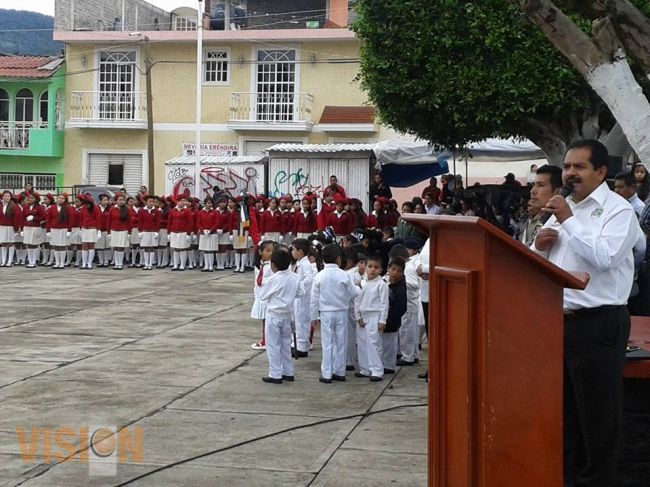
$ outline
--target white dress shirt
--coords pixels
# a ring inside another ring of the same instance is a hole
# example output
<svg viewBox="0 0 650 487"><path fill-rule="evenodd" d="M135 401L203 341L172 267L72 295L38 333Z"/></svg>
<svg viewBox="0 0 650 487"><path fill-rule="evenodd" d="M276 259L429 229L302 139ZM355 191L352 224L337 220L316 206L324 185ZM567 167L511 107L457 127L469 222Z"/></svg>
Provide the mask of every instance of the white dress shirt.
<svg viewBox="0 0 650 487"><path fill-rule="evenodd" d="M426 214L433 215L437 215L439 214L441 210L440 206L439 206L434 203L430 206L424 205L426 213Z"/></svg>
<svg viewBox="0 0 650 487"><path fill-rule="evenodd" d="M370 313L379 313L379 318L378 323L385 324L387 319L389 300L389 291L388 284L379 276L371 280L364 279L361 283L361 289L355 301L355 317L357 321Z"/></svg>
<svg viewBox="0 0 650 487"><path fill-rule="evenodd" d="M415 254L406 262L404 275L405 275L407 290L407 311L411 312L418 311L418 307L421 307L420 300L420 279L417 273L417 269L420 264L420 259L419 254Z"/></svg>
<svg viewBox="0 0 650 487"><path fill-rule="evenodd" d="M430 252L430 238L428 238L425 243L419 255L421 271L424 274L429 274ZM429 280L427 279L420 278L419 282L420 284L420 298L421 302L425 303L429 303Z"/></svg>
<svg viewBox="0 0 650 487"><path fill-rule="evenodd" d="M299 277L302 284L304 288L304 291L307 296L310 296L312 284L315 273L313 268L307 256L305 256L296 263L296 267L295 272Z"/></svg>
<svg viewBox="0 0 650 487"><path fill-rule="evenodd" d="M324 269L315 276L312 285L310 304L310 309L311 319L315 320L319 319L319 313L325 311L345 311L349 309L351 303L356 297L358 293L348 273L339 268L336 264L325 264Z"/></svg>
<svg viewBox="0 0 650 487"><path fill-rule="evenodd" d="M630 294L634 272L633 248L638 241L640 228L634 211L628 201L609 189L605 181L586 198L577 204L569 196L567 200L573 215L561 224L552 215L543 228L553 228L559 231L559 239L548 253L536 250L534 242L531 247L536 252L545 256L552 262L567 271L584 272L589 273L590 279L585 290L564 289L564 307L566 311L610 305L625 305Z"/></svg>
<svg viewBox="0 0 650 487"><path fill-rule="evenodd" d="M291 319L293 315L293 306L296 299L304 294L304 289L299 276L295 273L287 269L273 273L268 279L266 283L261 289L259 293L259 299L267 303L266 308L266 316L276 319Z"/></svg>

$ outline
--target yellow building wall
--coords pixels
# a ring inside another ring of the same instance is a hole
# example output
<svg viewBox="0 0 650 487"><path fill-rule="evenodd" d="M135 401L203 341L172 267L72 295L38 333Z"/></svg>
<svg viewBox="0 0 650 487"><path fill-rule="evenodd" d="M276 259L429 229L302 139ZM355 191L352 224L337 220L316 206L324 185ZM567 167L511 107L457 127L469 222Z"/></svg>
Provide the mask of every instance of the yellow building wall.
<svg viewBox="0 0 650 487"><path fill-rule="evenodd" d="M366 97L355 80L359 67L358 63L344 64L330 64L327 60L358 57L358 43L354 41L293 44L255 44L248 43L218 44L206 44L205 47L230 47L230 84L225 86L202 86L202 123L226 126L229 117L230 93L255 91L255 85L251 86L256 66L253 61L256 48L290 47L300 49L298 71L299 91L313 94L312 121L317 124L325 105L358 106L366 103ZM175 127L171 130L158 130L154 131L155 192L163 192L165 187L164 163L171 158L182 155L182 143L194 143L196 59L196 46L189 43L151 44L151 57L155 64L152 71L152 105L154 124L191 124L184 127ZM147 131L143 129L128 129L66 128L64 185L69 186L82 183L83 149L147 150ZM65 47L68 70L66 105L66 120L70 111L70 93L74 91L96 91L97 50L124 47L86 44L69 44ZM301 140L306 139L307 143L329 143L330 137L364 141L373 138L373 134L302 132L202 130L201 143L239 144L242 139L252 138L274 140ZM139 82L138 91L145 92L147 79L139 73L144 72L144 50L140 45L138 54Z"/></svg>

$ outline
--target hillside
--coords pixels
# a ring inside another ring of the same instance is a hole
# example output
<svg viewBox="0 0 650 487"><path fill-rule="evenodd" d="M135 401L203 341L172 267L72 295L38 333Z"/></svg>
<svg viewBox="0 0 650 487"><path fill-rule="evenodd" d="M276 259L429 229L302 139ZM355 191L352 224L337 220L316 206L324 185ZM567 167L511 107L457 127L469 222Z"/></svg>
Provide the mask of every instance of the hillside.
<svg viewBox="0 0 650 487"><path fill-rule="evenodd" d="M59 55L63 48L63 44L52 40L54 18L43 14L28 11L0 9L0 54L41 55ZM41 30L20 31L24 29L45 29Z"/></svg>

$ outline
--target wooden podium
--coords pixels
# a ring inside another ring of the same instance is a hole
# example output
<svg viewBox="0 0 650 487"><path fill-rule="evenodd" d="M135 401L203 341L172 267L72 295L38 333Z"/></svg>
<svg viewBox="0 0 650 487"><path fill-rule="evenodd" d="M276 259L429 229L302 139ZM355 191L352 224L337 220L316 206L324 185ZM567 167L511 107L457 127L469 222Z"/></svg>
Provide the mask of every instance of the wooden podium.
<svg viewBox="0 0 650 487"><path fill-rule="evenodd" d="M563 484L562 421L563 357L563 288L585 289L588 275L567 273L480 218L448 216L408 215L403 219L430 234L429 385L428 485L438 487L559 487Z"/></svg>

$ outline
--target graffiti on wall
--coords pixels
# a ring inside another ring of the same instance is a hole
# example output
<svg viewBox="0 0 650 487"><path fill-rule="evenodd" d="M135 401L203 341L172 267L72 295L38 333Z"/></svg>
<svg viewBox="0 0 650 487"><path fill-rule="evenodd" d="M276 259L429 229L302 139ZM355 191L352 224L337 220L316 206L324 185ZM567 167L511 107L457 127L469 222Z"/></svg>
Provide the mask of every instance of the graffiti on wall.
<svg viewBox="0 0 650 487"><path fill-rule="evenodd" d="M305 174L303 168L299 168L295 172L291 173L284 170L280 170L274 175L270 196L280 196L288 192L295 197L300 197L310 192L313 193L320 193L322 190L322 185L318 184L311 184L309 178L309 174ZM288 191L284 192L279 188L283 187L288 183Z"/></svg>
<svg viewBox="0 0 650 487"><path fill-rule="evenodd" d="M258 184L262 176L258 172L258 168L254 166L211 166L202 168L200 173L201 199L213 195L213 187L216 186L234 196L244 192L256 194L258 190ZM167 179L171 194L176 197L181 194L194 194L195 185L193 168L183 167L168 168Z"/></svg>

